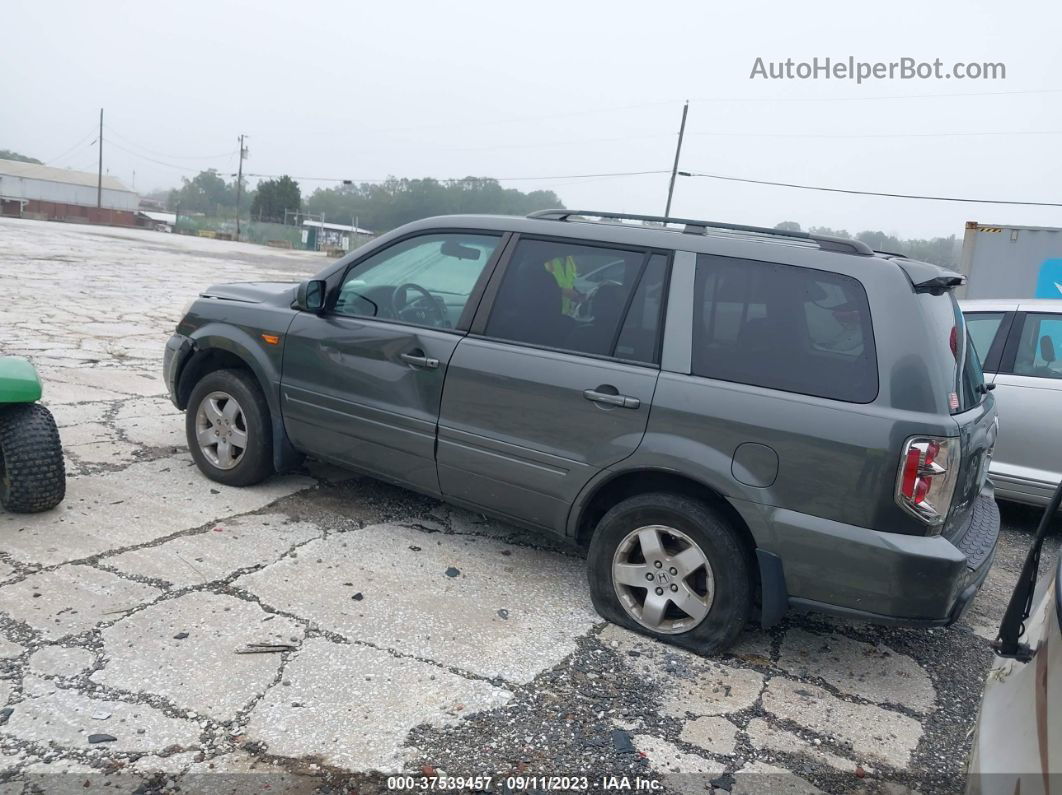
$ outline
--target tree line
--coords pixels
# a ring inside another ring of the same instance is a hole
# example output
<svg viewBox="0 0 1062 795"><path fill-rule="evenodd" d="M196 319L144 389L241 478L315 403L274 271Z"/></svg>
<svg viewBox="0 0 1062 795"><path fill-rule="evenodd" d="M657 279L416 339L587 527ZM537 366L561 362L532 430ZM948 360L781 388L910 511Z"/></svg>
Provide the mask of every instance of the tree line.
<svg viewBox="0 0 1062 795"><path fill-rule="evenodd" d="M470 177L461 180L441 181L434 179L390 179L382 183L343 184L333 188L318 188L304 200L298 181L286 176L261 181L252 189L244 182L240 198L240 213L250 219L277 222L295 222L294 213L300 211L324 218L326 222L355 225L380 234L410 221L435 215L466 213L493 213L523 215L536 210L565 206L553 191L523 191L502 187L495 179ZM227 181L213 168L183 180L181 186L154 197L164 200L171 211L212 216L233 215L236 209L236 180Z"/></svg>
<svg viewBox="0 0 1062 795"><path fill-rule="evenodd" d="M194 178L182 178L181 186L168 191L156 192L147 196L165 201L169 210L182 214L198 214L214 217L231 216L235 214L238 197L240 214L251 219L283 223L290 214L284 211L298 211L303 203L298 183L287 176L262 181L252 190L245 179L238 192L236 180L226 181L214 168L199 172Z"/></svg>
<svg viewBox="0 0 1062 795"><path fill-rule="evenodd" d="M857 239L866 243L872 250L903 255L910 258L928 262L952 269L957 269L961 252L962 240L955 235L925 239L904 239L878 231L865 230L852 235L846 230L837 230L826 227L811 226L807 231L811 233ZM775 228L790 231L802 231L799 223L787 221L776 224Z"/></svg>

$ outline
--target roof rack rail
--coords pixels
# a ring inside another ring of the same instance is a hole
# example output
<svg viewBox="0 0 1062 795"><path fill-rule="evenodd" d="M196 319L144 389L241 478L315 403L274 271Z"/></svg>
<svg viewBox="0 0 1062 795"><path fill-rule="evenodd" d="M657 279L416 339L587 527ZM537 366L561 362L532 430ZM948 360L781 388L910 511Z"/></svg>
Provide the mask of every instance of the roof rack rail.
<svg viewBox="0 0 1062 795"><path fill-rule="evenodd" d="M527 217L536 219L566 221L573 217L584 217L619 220L646 221L665 224L684 224L683 233L705 235L709 229L717 229L804 240L815 242L824 250L868 256L873 256L874 251L862 241L826 235L730 223L672 217L584 210L550 209L530 213Z"/></svg>

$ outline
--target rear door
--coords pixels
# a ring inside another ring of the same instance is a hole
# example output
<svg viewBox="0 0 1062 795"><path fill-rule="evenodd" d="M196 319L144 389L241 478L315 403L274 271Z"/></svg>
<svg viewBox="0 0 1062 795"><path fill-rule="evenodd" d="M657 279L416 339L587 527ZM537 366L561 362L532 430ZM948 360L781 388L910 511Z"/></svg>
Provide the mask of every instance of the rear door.
<svg viewBox="0 0 1062 795"><path fill-rule="evenodd" d="M461 341L450 362L441 408L437 457L441 491L445 496L496 511L546 528L563 530L571 502L592 475L632 454L643 437L656 384L669 258L661 252L523 237L516 242L510 259L494 275L470 335Z"/></svg>
<svg viewBox="0 0 1062 795"><path fill-rule="evenodd" d="M289 437L299 450L433 494L439 493L434 457L436 428L444 380L452 353L468 326L502 241L501 234L456 231L422 234L403 239L351 265L335 294L330 295L323 316L303 312L294 319L285 342L281 389L283 418Z"/></svg>
<svg viewBox="0 0 1062 795"><path fill-rule="evenodd" d="M1048 498L1062 476L1062 424L1059 420L1062 415L1062 312L1034 311L1020 311L1015 318L995 381L1000 420L1000 434L993 461L993 476L1002 481L1005 489L1040 499Z"/></svg>

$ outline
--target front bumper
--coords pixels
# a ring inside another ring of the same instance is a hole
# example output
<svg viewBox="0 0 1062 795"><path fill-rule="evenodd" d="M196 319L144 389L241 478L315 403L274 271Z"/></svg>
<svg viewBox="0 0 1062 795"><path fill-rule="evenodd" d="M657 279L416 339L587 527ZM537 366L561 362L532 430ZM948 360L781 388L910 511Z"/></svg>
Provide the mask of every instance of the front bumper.
<svg viewBox="0 0 1062 795"><path fill-rule="evenodd" d="M826 612L882 623L915 626L949 625L959 619L981 586L993 560L1001 520L990 487L979 496L968 526L952 540L939 536L912 536L859 528L781 509L772 510L770 527L760 548L779 558L782 584L763 582L764 590L782 588L788 608Z"/></svg>
<svg viewBox="0 0 1062 795"><path fill-rule="evenodd" d="M194 348L194 344L192 340L184 335L175 333L167 342L164 349L163 364L163 377L171 400L178 409L184 409L178 390L179 381L182 369L187 362Z"/></svg>

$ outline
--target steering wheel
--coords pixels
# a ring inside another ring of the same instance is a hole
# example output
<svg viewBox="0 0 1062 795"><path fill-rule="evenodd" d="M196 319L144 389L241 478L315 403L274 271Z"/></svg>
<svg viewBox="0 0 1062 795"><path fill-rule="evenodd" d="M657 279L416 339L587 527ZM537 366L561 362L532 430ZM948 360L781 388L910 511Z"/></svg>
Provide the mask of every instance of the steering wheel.
<svg viewBox="0 0 1062 795"><path fill-rule="evenodd" d="M576 312L576 319L586 321L593 321L595 315L594 304L594 300L600 290L605 287L612 288L623 288L619 282L612 280L606 280L599 283L589 290L582 302L577 305Z"/></svg>
<svg viewBox="0 0 1062 795"><path fill-rule="evenodd" d="M414 283L404 283L395 288L391 295L391 308L395 317L406 322L429 326L444 328L451 327L444 305L424 287ZM410 289L421 295L410 301L407 293Z"/></svg>

